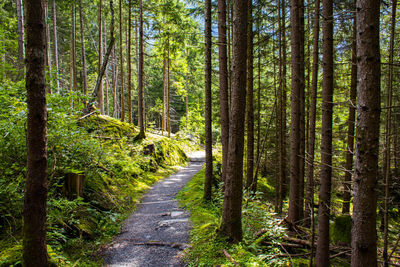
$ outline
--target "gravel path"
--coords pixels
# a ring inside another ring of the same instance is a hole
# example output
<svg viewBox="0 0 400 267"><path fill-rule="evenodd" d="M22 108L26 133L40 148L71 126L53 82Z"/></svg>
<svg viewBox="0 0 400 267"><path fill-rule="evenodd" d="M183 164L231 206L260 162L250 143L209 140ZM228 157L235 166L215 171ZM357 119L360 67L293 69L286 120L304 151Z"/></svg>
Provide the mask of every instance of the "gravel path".
<svg viewBox="0 0 400 267"><path fill-rule="evenodd" d="M121 235L116 238L105 253L104 261L106 266L138 266L142 267L153 266L186 266L182 259L183 249L188 248L190 224L188 212L179 208L175 198L177 194L183 187L202 167L204 163L204 152L196 152L190 156L191 160L190 164L178 172L159 182L145 195L141 202L137 204L137 209L125 222L122 229Z"/></svg>

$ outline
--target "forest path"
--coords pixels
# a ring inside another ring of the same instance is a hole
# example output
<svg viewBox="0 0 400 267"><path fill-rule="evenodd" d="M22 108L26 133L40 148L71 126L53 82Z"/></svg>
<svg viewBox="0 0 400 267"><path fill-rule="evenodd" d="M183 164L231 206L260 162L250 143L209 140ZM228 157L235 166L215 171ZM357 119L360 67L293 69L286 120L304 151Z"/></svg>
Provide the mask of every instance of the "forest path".
<svg viewBox="0 0 400 267"><path fill-rule="evenodd" d="M183 249L188 248L190 224L188 212L178 207L178 203L175 197L183 187L202 167L204 163L204 152L196 152L190 156L190 164L176 173L155 184L137 205L137 210L125 221L120 235L112 243L105 253L104 261L106 266L138 266L142 267L153 266L185 266L183 259Z"/></svg>

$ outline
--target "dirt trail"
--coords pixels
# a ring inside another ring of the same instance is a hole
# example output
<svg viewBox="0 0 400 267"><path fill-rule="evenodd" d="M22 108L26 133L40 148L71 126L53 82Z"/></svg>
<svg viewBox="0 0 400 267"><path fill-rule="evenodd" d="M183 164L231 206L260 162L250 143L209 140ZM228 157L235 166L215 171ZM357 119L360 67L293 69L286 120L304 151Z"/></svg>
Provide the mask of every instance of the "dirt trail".
<svg viewBox="0 0 400 267"><path fill-rule="evenodd" d="M137 204L137 209L124 223L121 234L114 240L110 247L105 253L104 261L106 266L138 266L142 267L153 266L186 266L182 259L183 251L188 245L190 225L189 216L188 212L179 208L175 198L177 194L183 187L202 167L204 163L204 152L197 152L190 156L191 160L190 164L176 173L155 184L144 197L141 202Z"/></svg>

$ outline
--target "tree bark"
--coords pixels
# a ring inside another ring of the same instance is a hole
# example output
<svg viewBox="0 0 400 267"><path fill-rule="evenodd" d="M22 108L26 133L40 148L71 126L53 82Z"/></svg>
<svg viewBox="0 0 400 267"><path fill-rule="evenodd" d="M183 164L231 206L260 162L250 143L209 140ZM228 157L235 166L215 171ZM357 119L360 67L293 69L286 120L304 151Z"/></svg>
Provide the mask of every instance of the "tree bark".
<svg viewBox="0 0 400 267"><path fill-rule="evenodd" d="M318 234L316 256L315 262L317 266L329 266L329 226L330 206L331 190L332 168L332 127L333 105L333 76L334 72L333 65L333 0L322 0L323 8L322 12L323 22L323 71L322 94L322 113L321 160L320 183L318 218Z"/></svg>
<svg viewBox="0 0 400 267"><path fill-rule="evenodd" d="M17 0L16 2L17 12L17 16L18 36L18 60L21 68L23 68L24 64L25 50L24 31L23 10L22 0Z"/></svg>
<svg viewBox="0 0 400 267"><path fill-rule="evenodd" d="M46 31L46 67L48 68L48 72L47 72L49 77L49 81L52 81L52 72L51 57L50 38L50 30L48 24L47 26L48 16L48 7L46 1L45 4L45 17L46 25L45 23ZM52 88L51 83L48 84L51 85L47 87L48 93L52 94Z"/></svg>
<svg viewBox="0 0 400 267"><path fill-rule="evenodd" d="M167 112L166 125L169 139L171 134L170 127L170 48L169 37L168 35L167 44L167 74L166 93L166 110Z"/></svg>
<svg viewBox="0 0 400 267"><path fill-rule="evenodd" d="M379 124L380 120L380 55L379 32L380 2L372 0L357 0L356 12L357 20L357 75L358 79L357 90L357 111L355 161L354 166L355 170L354 175L353 223L352 234L352 267L371 266L377 266L377 251L376 216L377 196L376 189L378 173Z"/></svg>
<svg viewBox="0 0 400 267"><path fill-rule="evenodd" d="M53 54L54 62L56 70L56 86L58 92L60 88L59 77L59 71L58 52L58 48L57 29L56 8L56 5L55 0L52 1L53 20L53 43L54 41L53 50Z"/></svg>
<svg viewBox="0 0 400 267"><path fill-rule="evenodd" d="M86 60L85 49L84 36L83 19L82 4L82 0L80 0L79 3L80 23L81 45L82 65L82 82L83 92L86 97L87 95L87 77Z"/></svg>
<svg viewBox="0 0 400 267"><path fill-rule="evenodd" d="M105 115L109 115L109 97L108 73L108 69L106 66L104 73L105 78L104 85L104 95L105 99L104 101L105 111ZM107 53L106 49L107 45L107 33L106 35L107 30L106 26L106 22L107 21L103 20L103 54L105 54Z"/></svg>
<svg viewBox="0 0 400 267"><path fill-rule="evenodd" d="M117 87L117 73L116 75L117 70L115 52L115 47L113 47L112 50L112 56L111 54L112 60L112 79L113 97L113 117L116 118L118 117L118 106Z"/></svg>
<svg viewBox="0 0 400 267"><path fill-rule="evenodd" d="M385 192L384 201L384 234L383 259L384 263L383 266L386 267L389 265L388 252L388 236L389 216L388 218L390 191L389 191L391 164L391 143L392 113L392 108L393 74L393 63L394 43L395 39L396 19L396 14L397 0L393 0L392 3L391 31L389 49L389 74L388 81L387 110L385 128L386 136L385 136L384 165Z"/></svg>
<svg viewBox="0 0 400 267"><path fill-rule="evenodd" d="M305 200L304 223L304 227L310 227L311 223L311 216L313 207L314 199L314 165L315 143L316 114L316 108L318 85L319 50L319 30L320 0L315 0L314 15L313 40L313 52L312 71L311 92L311 96L309 118L309 132L308 136L307 157L306 161L308 166L306 169L306 195Z"/></svg>
<svg viewBox="0 0 400 267"><path fill-rule="evenodd" d="M26 82L28 113L27 128L27 174L25 186L23 217L23 265L28 266L39 267L48 266L48 257L46 243L46 203L48 187L47 182L47 140L46 129L47 121L46 98L45 59L46 36L45 29L45 17L44 2L40 0L25 1L26 35Z"/></svg>
<svg viewBox="0 0 400 267"><path fill-rule="evenodd" d="M233 61L231 107L229 130L229 138L228 159L222 215L222 223L220 228L220 232L227 237L230 242L234 243L239 242L242 238L242 226L241 217L243 188L243 161L244 139L244 132L245 112L243 112L243 103L245 102L246 94L247 36L247 30L248 2L241 0L233 0Z"/></svg>
<svg viewBox="0 0 400 267"><path fill-rule="evenodd" d="M145 138L145 134L144 105L144 100L143 96L144 86L143 82L144 80L144 75L143 48L143 5L142 0L139 0L139 55L139 59L138 80L138 106L139 118L140 132L138 136L140 138Z"/></svg>
<svg viewBox="0 0 400 267"><path fill-rule="evenodd" d="M102 63L103 58L102 41L102 0L100 0L98 6L98 26L99 32L98 51L98 68L99 74L100 74ZM98 102L101 115L102 114L104 114L104 98L103 83L101 78L100 83L98 89Z"/></svg>
<svg viewBox="0 0 400 267"><path fill-rule="evenodd" d="M120 54L120 96L121 116L121 121L124 122L125 118L125 105L124 92L125 94L124 87L124 68L123 63L124 65L123 54L123 36L122 17L122 0L119 0L119 22L120 38L119 42Z"/></svg>
<svg viewBox="0 0 400 267"><path fill-rule="evenodd" d="M356 55L357 57L356 46L356 18L354 15L353 24L353 29L352 52L352 62L351 73L350 96L349 115L348 119L347 140L347 147L346 156L345 171L343 188L344 188L343 196L343 200L342 213L346 214L350 212L351 190L351 184L353 169L353 160L354 142L354 138L355 130L354 132L355 122L355 113L357 82L357 62ZM354 0L354 11L355 9L355 4L356 0Z"/></svg>
<svg viewBox="0 0 400 267"><path fill-rule="evenodd" d="M292 223L296 224L299 220L299 189L300 169L299 165L300 145L300 131L301 107L300 103L301 79L301 50L300 46L301 42L300 29L300 12L302 0L291 0L291 23L292 27L291 31L292 71L291 114L291 120L290 152L290 184L289 205L288 220Z"/></svg>
<svg viewBox="0 0 400 267"><path fill-rule="evenodd" d="M162 105L163 103L162 110L162 135L164 135L164 131L166 126L165 120L166 118L165 114L166 96L166 62L165 55L163 55L163 100Z"/></svg>
<svg viewBox="0 0 400 267"><path fill-rule="evenodd" d="M128 93L128 123L132 123L132 83L131 56L131 19L132 13L131 8L132 10L132 5L131 0L128 0L128 35L127 50L127 54L128 82L128 89L127 87Z"/></svg>
<svg viewBox="0 0 400 267"><path fill-rule="evenodd" d="M281 24L282 30L281 34L282 42L282 72L281 76L282 82L282 98L280 106L280 110L281 114L280 116L281 120L280 144L279 167L280 168L279 173L280 179L279 183L280 185L279 192L279 196L278 213L281 214L282 212L282 205L287 193L287 147L286 149L287 142L287 138L286 134L287 129L286 120L287 95L286 90L286 77L287 69L286 58L287 60L286 51L286 8L285 1L287 0L282 0L281 5L281 9L282 13L281 18Z"/></svg>
<svg viewBox="0 0 400 267"><path fill-rule="evenodd" d="M220 106L220 118L221 130L222 152L222 172L221 179L224 183L226 176L227 160L229 140L229 109L228 86L228 73L227 50L227 43L226 8L226 0L218 0L218 32L219 54L219 66Z"/></svg>
<svg viewBox="0 0 400 267"><path fill-rule="evenodd" d="M211 55L211 20L212 16L211 11L211 0L206 0L205 3L205 133L206 167L205 173L204 194L204 201L211 201L212 193L213 170L212 161L212 106L211 83L212 68Z"/></svg>
<svg viewBox="0 0 400 267"><path fill-rule="evenodd" d="M305 46L304 25L304 0L301 0L300 11L299 9L300 39L300 86L300 124L299 128L300 132L300 152L298 157L299 163L299 182L298 191L299 189L298 198L298 207L299 219L301 220L303 219L304 203L304 182L305 160L305 51L304 44Z"/></svg>
<svg viewBox="0 0 400 267"><path fill-rule="evenodd" d="M253 75L253 33L252 26L253 28L252 7L252 1L248 0L248 17L247 40L247 94L246 99L247 121L247 173L246 171L247 179L246 188L251 191L255 193L257 186L257 181L254 176L254 98L253 93L254 89L253 80L254 80Z"/></svg>
<svg viewBox="0 0 400 267"><path fill-rule="evenodd" d="M71 3L71 36L70 40L71 44L70 49L71 49L70 54L70 84L71 102L71 106L73 106L73 102L72 91L76 91L77 87L76 70L76 42L75 40L76 36L75 15L75 3Z"/></svg>

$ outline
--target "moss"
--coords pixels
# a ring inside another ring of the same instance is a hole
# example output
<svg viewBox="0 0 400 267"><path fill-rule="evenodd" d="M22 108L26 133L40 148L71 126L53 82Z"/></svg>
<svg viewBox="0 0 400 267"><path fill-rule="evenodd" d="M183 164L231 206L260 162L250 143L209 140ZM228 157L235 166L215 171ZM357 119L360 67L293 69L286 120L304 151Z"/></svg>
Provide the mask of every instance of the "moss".
<svg viewBox="0 0 400 267"><path fill-rule="evenodd" d="M331 240L333 243L350 245L351 243L351 235L352 219L350 215L343 215L335 217L335 218L333 222L330 226L330 232Z"/></svg>

